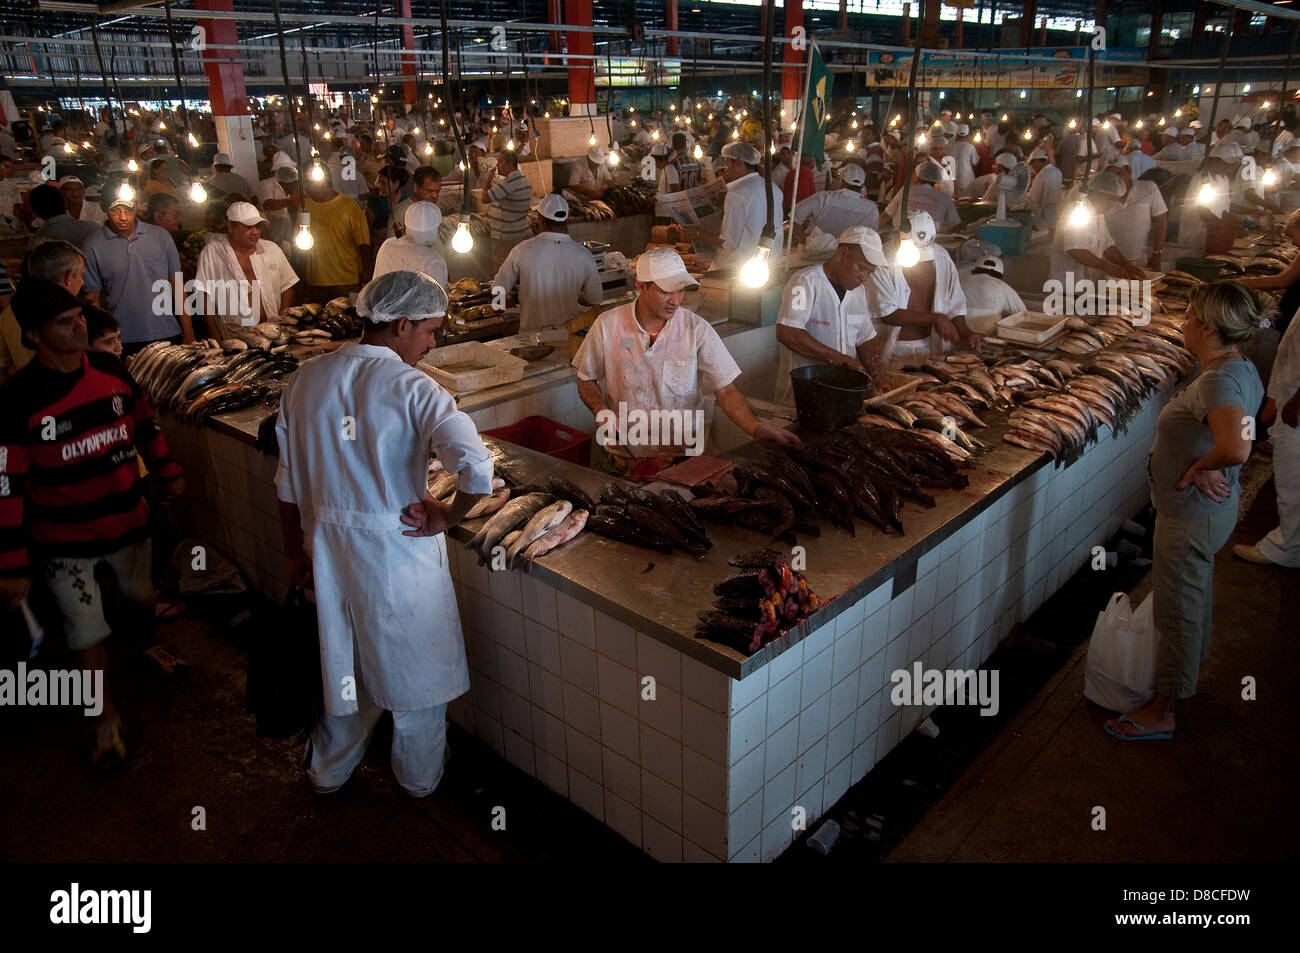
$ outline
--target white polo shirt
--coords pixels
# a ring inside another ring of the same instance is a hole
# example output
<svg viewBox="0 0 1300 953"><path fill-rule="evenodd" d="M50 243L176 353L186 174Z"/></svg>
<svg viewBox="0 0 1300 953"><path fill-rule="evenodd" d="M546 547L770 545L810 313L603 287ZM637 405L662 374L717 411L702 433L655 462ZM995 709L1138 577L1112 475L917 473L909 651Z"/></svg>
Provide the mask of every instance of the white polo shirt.
<svg viewBox="0 0 1300 953"><path fill-rule="evenodd" d="M784 287L778 318L779 325L806 330L821 344L856 359L858 346L875 337L877 332L869 313L864 284L846 293L842 300L827 276L823 265L819 264L797 271ZM820 362L783 346L781 350L774 399L776 403L793 404L793 393L790 377L791 370Z"/></svg>
<svg viewBox="0 0 1300 953"><path fill-rule="evenodd" d="M564 233L544 232L517 244L512 248L493 280L493 286L509 290L518 284L521 309L519 332L524 332L561 324L578 314L585 307L603 302L603 290L595 260L589 250Z"/></svg>
<svg viewBox="0 0 1300 953"><path fill-rule="evenodd" d="M433 278L446 289L448 282L448 270L446 262L442 255L434 248L412 241L408 235L400 238L389 237L381 245L376 256L373 277L377 278L385 274L396 271L411 271L423 273Z"/></svg>
<svg viewBox="0 0 1300 953"><path fill-rule="evenodd" d="M876 229L879 223L879 211L877 205L850 187L815 193L795 205L791 217L794 222L802 224L811 216L816 227L837 238L846 228L861 225Z"/></svg>
<svg viewBox="0 0 1300 953"><path fill-rule="evenodd" d="M1071 250L1079 249L1087 251L1099 258L1104 258L1105 251L1115 244L1105 216L1098 214L1094 208L1088 222L1081 226L1071 225L1067 219L1059 223L1054 237L1050 276L1064 282L1066 272L1073 272L1076 282L1085 278L1094 281L1109 279L1112 275L1098 268L1081 263L1067 253Z"/></svg>
<svg viewBox="0 0 1300 953"><path fill-rule="evenodd" d="M767 220L766 205L763 189L765 179L755 171L728 183L721 227L722 248L717 251L713 262L716 268L739 268L754 254ZM778 229L782 220L782 194L773 184L773 226Z"/></svg>
<svg viewBox="0 0 1300 953"><path fill-rule="evenodd" d="M205 311L209 316L220 315L225 323L248 327L278 318L282 292L298 283L299 279L279 246L265 239L259 239L257 248L250 256L256 290L254 294L227 236L215 234L202 249L194 278L206 296ZM253 314L240 314L232 307L220 308L222 295L209 290L208 281L236 281L248 307L257 306Z"/></svg>
<svg viewBox="0 0 1300 953"><path fill-rule="evenodd" d="M1118 248L1127 260L1144 267L1151 250L1149 246L1153 217L1167 213L1168 209L1158 187L1151 181L1139 180L1133 182L1126 199L1122 203L1118 203L1106 214L1107 226Z"/></svg>

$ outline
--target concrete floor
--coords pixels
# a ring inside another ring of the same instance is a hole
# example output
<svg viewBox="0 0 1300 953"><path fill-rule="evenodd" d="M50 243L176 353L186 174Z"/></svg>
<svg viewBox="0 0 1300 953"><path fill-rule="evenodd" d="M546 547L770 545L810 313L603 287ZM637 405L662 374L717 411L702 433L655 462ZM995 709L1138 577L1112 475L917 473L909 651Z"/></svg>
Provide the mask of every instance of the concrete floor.
<svg viewBox="0 0 1300 953"><path fill-rule="evenodd" d="M451 734L453 760L437 793L419 802L406 797L391 778L383 727L366 760L341 793L315 797L300 774L301 743L257 737L244 705L245 653L233 638L192 612L163 625L159 637L192 665L185 679L166 683L135 662L118 674L116 694L129 727L130 760L113 777L95 777L87 769L81 716L56 709L0 708L0 817L0 859L7 861L543 861L588 860L647 862L643 854L454 728ZM915 734L837 805L830 816L870 817L884 778L902 777L911 798L888 861L1259 861L1295 857L1297 840L1287 796L1300 755L1296 717L1298 572L1236 562L1226 551L1216 562L1214 646L1195 699L1181 705L1175 741L1125 744L1109 738L1099 726L1107 715L1082 698L1085 646L1028 653L1022 707L979 741L940 784L909 781L954 756ZM1253 541L1274 524L1275 506L1267 460L1252 461L1242 522L1231 542ZM1019 634L1025 646L1064 622L1060 609L1038 613ZM868 861L879 858L854 849L853 823L827 860ZM1258 701L1241 700L1241 678L1256 678ZM797 842L786 858L803 860L817 856ZM505 807L506 830L491 829L495 807ZM1106 811L1106 831L1090 827L1098 805ZM206 830L192 829L196 806L206 813Z"/></svg>

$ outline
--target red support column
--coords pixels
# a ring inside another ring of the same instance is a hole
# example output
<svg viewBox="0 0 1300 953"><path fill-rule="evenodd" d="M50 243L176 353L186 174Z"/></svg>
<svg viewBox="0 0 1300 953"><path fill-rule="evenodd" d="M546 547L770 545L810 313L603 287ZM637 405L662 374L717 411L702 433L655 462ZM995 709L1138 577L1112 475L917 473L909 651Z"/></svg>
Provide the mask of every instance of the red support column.
<svg viewBox="0 0 1300 953"><path fill-rule="evenodd" d="M1033 30L1036 13L1036 0L1022 0L1022 14L1020 22L1020 45L1027 48L1032 44Z"/></svg>
<svg viewBox="0 0 1300 953"><path fill-rule="evenodd" d="M595 115L594 52L594 35L590 32L569 31L566 35L568 55L571 59L568 68L569 90L569 115L574 116ZM565 25L590 28L593 24L593 0L564 0Z"/></svg>
<svg viewBox="0 0 1300 953"><path fill-rule="evenodd" d="M418 97L418 76L415 50L414 27L410 25L403 25L402 30L403 52L401 58L401 69L403 76L403 101L409 111L415 104ZM401 0L401 18L412 19L411 0Z"/></svg>
<svg viewBox="0 0 1300 953"><path fill-rule="evenodd" d="M666 0L665 17L665 28L670 31L675 31L679 29L678 22L678 0ZM676 57L679 53L679 38L674 36L666 38L665 51L667 56Z"/></svg>
<svg viewBox="0 0 1300 953"><path fill-rule="evenodd" d="M848 30L848 23L847 0L840 0L839 7L839 13L838 30L843 31Z"/></svg>
<svg viewBox="0 0 1300 953"><path fill-rule="evenodd" d="M252 137L252 128L241 58L236 49L213 49L218 46L238 47L239 42L235 21L230 19L198 19L195 24L203 30L205 46L202 53L219 150L230 155L237 173L253 181L258 177L256 144ZM218 12L233 12L233 0L196 0L196 9Z"/></svg>
<svg viewBox="0 0 1300 953"><path fill-rule="evenodd" d="M939 28L941 8L942 4L932 0L926 4L923 28L923 46L927 48L939 48Z"/></svg>
<svg viewBox="0 0 1300 953"><path fill-rule="evenodd" d="M804 91L805 73L804 65L809 54L807 43L811 39L805 33L804 38L803 49L795 49L792 43L783 44L782 94L783 106L786 112L784 125L788 126L801 109ZM803 26L802 11L802 0L785 0L783 36L790 40L796 35L795 30Z"/></svg>
<svg viewBox="0 0 1300 953"><path fill-rule="evenodd" d="M564 22L561 10L561 0L547 0L548 23L557 24ZM551 31L548 35L548 52L557 55L562 54L562 43L560 31Z"/></svg>
<svg viewBox="0 0 1300 953"><path fill-rule="evenodd" d="M957 11L957 16L954 39L954 48L960 49L963 45L964 37L964 9L958 6Z"/></svg>

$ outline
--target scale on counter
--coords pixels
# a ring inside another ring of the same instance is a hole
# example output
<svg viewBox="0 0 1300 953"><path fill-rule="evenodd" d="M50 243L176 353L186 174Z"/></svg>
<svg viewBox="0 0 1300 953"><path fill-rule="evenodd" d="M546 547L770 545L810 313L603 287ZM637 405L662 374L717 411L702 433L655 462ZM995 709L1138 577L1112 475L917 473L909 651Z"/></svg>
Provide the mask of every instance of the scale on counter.
<svg viewBox="0 0 1300 953"><path fill-rule="evenodd" d="M603 271L605 267L605 254L611 246L607 243L589 240L582 243L589 251L595 259L598 271Z"/></svg>

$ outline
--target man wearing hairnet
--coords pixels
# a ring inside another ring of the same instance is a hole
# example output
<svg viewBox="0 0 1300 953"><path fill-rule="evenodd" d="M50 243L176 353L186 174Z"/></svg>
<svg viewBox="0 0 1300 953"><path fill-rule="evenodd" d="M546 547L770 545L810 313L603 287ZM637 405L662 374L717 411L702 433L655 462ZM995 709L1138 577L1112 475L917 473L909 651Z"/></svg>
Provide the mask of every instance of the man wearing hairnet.
<svg viewBox="0 0 1300 953"><path fill-rule="evenodd" d="M1106 215L1122 199L1125 189L1120 179L1111 172L1099 172L1088 180L1088 194L1082 200L1086 213L1078 223L1073 206L1064 208L1055 233L1050 276L1064 282L1067 272L1073 273L1075 281L1102 281L1110 277L1121 279L1144 279L1145 273L1127 260L1116 245L1106 222Z"/></svg>
<svg viewBox="0 0 1300 953"><path fill-rule="evenodd" d="M918 155L908 196L907 215L922 212L929 214L941 232L949 232L959 227L961 223L953 198L941 190L943 171L939 164ZM902 220L901 206L903 193L900 187L887 206L880 225L882 233L890 227L896 227Z"/></svg>
<svg viewBox="0 0 1300 953"><path fill-rule="evenodd" d="M722 148L723 174L727 189L720 231L716 233L706 231L698 226L685 226L682 231L693 240L697 239L718 249L713 261L714 269L739 269L753 256L768 220L765 178L759 173L760 155L755 146L743 141L733 141ZM782 195L774 184L771 188L772 200L772 221L774 230L779 229L782 217Z"/></svg>
<svg viewBox="0 0 1300 953"><path fill-rule="evenodd" d="M457 410L451 396L414 365L430 350L449 301L443 288L425 274L396 270L371 281L359 292L358 313L366 320L362 338L303 365L283 394L277 432L280 454L276 480L290 581L299 585L314 585L320 637L325 709L307 744L306 772L317 793L329 793L343 786L363 756L378 718L385 710L393 713L392 767L401 787L418 798L434 791L444 772L446 704L468 690L468 670L444 536L491 487L493 462L469 417ZM447 473L457 474L457 490L448 503L432 500L426 480L431 451Z"/></svg>

